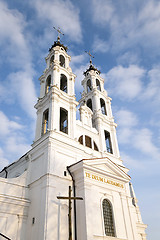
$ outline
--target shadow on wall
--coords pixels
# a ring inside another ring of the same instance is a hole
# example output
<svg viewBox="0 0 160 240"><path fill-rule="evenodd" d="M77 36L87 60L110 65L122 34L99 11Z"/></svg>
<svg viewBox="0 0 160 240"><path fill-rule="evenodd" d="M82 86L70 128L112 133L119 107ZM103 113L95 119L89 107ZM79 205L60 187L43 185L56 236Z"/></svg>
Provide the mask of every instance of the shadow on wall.
<svg viewBox="0 0 160 240"><path fill-rule="evenodd" d="M27 214L30 202L28 198L28 189L26 186L26 171L24 174L19 177L15 178L9 179L0 178L0 187L1 191L0 200L1 204L0 205L0 229L1 235L0 239L4 240L7 239L16 240L21 239L25 239L24 228L25 227L21 226L26 224Z"/></svg>

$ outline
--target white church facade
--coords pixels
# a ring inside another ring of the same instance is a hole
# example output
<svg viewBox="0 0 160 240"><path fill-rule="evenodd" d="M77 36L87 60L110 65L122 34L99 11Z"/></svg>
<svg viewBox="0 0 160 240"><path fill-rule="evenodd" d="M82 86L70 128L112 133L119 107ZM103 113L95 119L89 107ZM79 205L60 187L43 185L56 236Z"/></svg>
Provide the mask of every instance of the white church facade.
<svg viewBox="0 0 160 240"><path fill-rule="evenodd" d="M39 80L41 86L40 95L35 106L37 110L37 118L35 138L32 149L23 156L17 161L4 168L0 173L0 239L23 240L121 240L146 240L145 230L147 226L143 223L135 194L128 173L128 169L124 166L120 157L116 133L116 124L112 115L111 103L111 99L104 88L104 81L99 72L90 61L90 67L84 72L84 78L82 82L83 88L82 96L79 102L76 101L75 94L75 76L69 65L71 58L67 53L67 49L58 39L50 49L46 61L46 68ZM83 200L72 199L72 235L69 238L68 199L58 199L57 196L68 196L68 191L70 185L72 189L72 198L81 197ZM76 120L76 113L78 104L80 113L80 120Z"/></svg>

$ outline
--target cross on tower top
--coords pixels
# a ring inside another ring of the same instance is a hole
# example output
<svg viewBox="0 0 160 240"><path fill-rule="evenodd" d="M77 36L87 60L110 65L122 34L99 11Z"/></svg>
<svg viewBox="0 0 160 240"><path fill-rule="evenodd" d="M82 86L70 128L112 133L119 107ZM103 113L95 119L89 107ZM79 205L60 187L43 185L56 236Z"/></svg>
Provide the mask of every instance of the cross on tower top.
<svg viewBox="0 0 160 240"><path fill-rule="evenodd" d="M64 35L61 31L59 26L58 29L55 27L53 27L58 33L57 41L60 41L60 34Z"/></svg>
<svg viewBox="0 0 160 240"><path fill-rule="evenodd" d="M90 57L90 66L92 63L92 59L91 58L95 58L94 57L90 52L91 51L86 52L88 51L85 51Z"/></svg>

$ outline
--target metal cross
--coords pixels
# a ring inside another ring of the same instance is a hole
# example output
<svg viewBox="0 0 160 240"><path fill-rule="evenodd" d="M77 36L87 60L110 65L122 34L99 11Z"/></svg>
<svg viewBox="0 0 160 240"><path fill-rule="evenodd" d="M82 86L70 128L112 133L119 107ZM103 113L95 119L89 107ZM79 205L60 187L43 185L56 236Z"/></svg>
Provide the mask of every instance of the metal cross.
<svg viewBox="0 0 160 240"><path fill-rule="evenodd" d="M53 27L58 33L58 35L57 40L60 41L60 34L64 35L60 30L59 26L58 29L54 27Z"/></svg>
<svg viewBox="0 0 160 240"><path fill-rule="evenodd" d="M69 201L69 208L68 219L69 223L68 221L69 225L69 240L72 240L72 221L71 216L72 204L72 200L83 200L83 198L81 197L71 197L71 193L72 189L71 191L71 186L69 186L69 196L67 197L62 196L61 198L61 196L57 196L58 199L68 199Z"/></svg>
<svg viewBox="0 0 160 240"><path fill-rule="evenodd" d="M93 54L92 56L89 50L89 52L85 51L90 57L90 64L92 64L92 61L91 57L94 58Z"/></svg>

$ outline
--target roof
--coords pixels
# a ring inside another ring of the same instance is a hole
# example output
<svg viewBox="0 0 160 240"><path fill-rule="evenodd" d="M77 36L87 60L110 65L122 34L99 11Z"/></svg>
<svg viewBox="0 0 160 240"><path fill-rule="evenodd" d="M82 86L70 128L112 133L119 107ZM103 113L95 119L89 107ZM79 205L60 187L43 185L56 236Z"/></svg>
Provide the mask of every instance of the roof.
<svg viewBox="0 0 160 240"><path fill-rule="evenodd" d="M54 42L54 43L49 50L50 52L54 47L58 46L63 47L66 52L67 52L68 48L62 44L59 40L55 41Z"/></svg>
<svg viewBox="0 0 160 240"><path fill-rule="evenodd" d="M96 71L100 74L101 73L100 70L99 70L91 64L90 64L89 68L84 72L85 77L86 75L86 73L92 70Z"/></svg>

